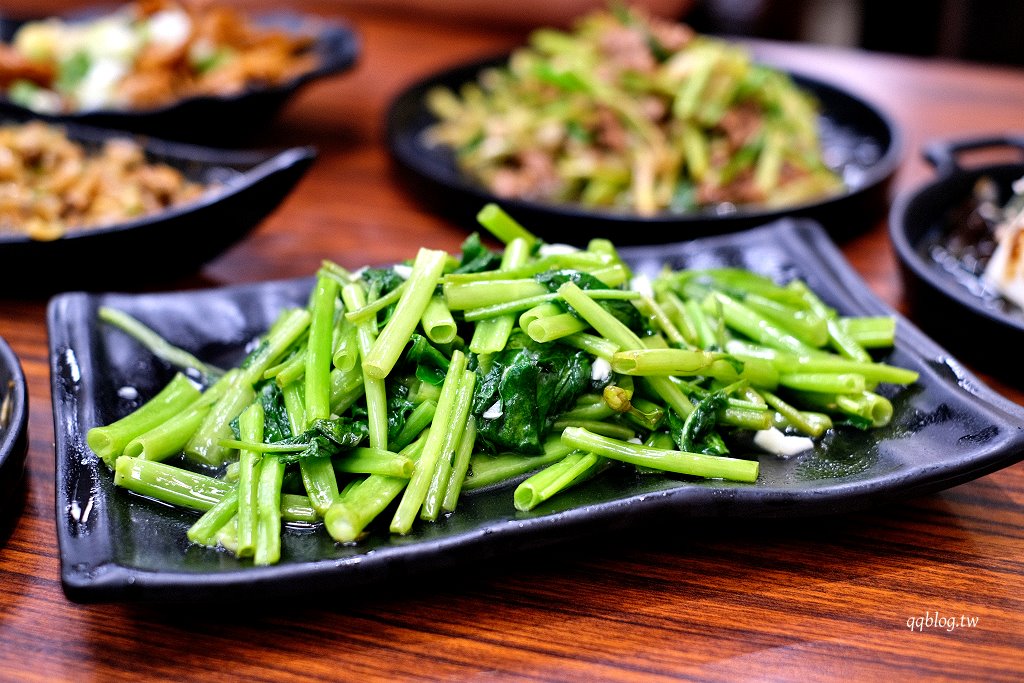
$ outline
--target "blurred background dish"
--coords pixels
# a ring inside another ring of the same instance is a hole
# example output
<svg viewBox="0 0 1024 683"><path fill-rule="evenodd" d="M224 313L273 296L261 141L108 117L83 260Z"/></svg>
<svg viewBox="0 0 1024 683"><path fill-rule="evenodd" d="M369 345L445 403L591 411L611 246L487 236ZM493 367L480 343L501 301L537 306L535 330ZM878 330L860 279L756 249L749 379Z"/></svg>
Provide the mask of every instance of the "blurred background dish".
<svg viewBox="0 0 1024 683"><path fill-rule="evenodd" d="M889 183L901 160L901 133L885 112L860 97L827 82L788 71L796 84L817 98L821 106L819 120L825 161L845 180L846 188L823 198L777 208L741 208L725 213L712 211L683 213L662 212L648 217L611 209L587 208L575 204L499 198L458 170L452 149L428 144L424 133L439 120L427 105L427 93L439 86L455 89L476 79L481 71L507 62L507 54L447 69L410 85L392 101L386 115L386 144L407 186L431 208L463 224L473 225L476 208L489 201L496 201L547 240L583 244L592 237L609 237L622 244L668 242L749 228L784 216L807 217L820 221L833 236L841 239L870 227L885 211Z"/></svg>
<svg viewBox="0 0 1024 683"><path fill-rule="evenodd" d="M1024 175L1024 134L995 134L929 142L923 150L923 156L936 170L936 178L897 197L889 216L889 233L899 264L911 317L960 357L1011 381L1024 379L1024 369L1018 361L1007 362L1007 352L1015 359L1024 340L1024 308L1008 296L985 274L998 243L997 227L1004 222L1004 208L1014 195L1020 195L1024 189L1018 182ZM962 162L969 154L994 155L997 160L966 165ZM1008 150L1019 159L1015 161L1005 159Z"/></svg>
<svg viewBox="0 0 1024 683"><path fill-rule="evenodd" d="M23 501L22 482L24 475L27 448L28 398L25 378L19 360L4 338L0 337L0 546L5 541L10 527L21 508Z"/></svg>
<svg viewBox="0 0 1024 683"><path fill-rule="evenodd" d="M74 124L61 124L0 118L0 131L15 129L30 140L11 144L33 146L21 153L15 145L8 150L12 169L35 158L36 168L43 158L57 153L45 146L57 146L68 160L50 169L55 181L43 201L37 201L41 185L19 185L16 174L5 180L4 200L0 202L0 258L19 267L0 271L0 281L13 296L46 296L60 289L76 289L137 287L173 275L187 274L243 237L278 206L311 165L317 153L310 147L296 147L280 150L226 150L163 140ZM140 202L140 187L127 187L130 173L144 174L147 185L187 184L187 197L147 214L137 205L133 217L104 222L88 227L62 228L40 220L48 211L65 216L82 197L68 199L68 195L88 195L92 204L117 204L124 199L116 194L131 194L133 202ZM98 196L100 175L111 173L110 167L91 174L86 162L107 154L103 161L121 173L110 196ZM17 229L13 219L32 212L25 229ZM23 176L40 181L35 172ZM133 168L146 161L147 168Z"/></svg>
<svg viewBox="0 0 1024 683"><path fill-rule="evenodd" d="M164 1L99 7L59 17L0 18L0 85L3 89L2 108L58 121L71 121L195 142L240 144L266 126L290 98L307 83L348 70L356 61L360 45L354 30L339 22L286 11L250 15L227 5L194 6Z"/></svg>

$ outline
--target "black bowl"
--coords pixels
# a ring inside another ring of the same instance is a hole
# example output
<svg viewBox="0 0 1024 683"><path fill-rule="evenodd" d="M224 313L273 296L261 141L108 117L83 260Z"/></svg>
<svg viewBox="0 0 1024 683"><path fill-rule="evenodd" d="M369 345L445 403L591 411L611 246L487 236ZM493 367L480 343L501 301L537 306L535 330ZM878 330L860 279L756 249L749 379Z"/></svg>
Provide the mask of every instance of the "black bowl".
<svg viewBox="0 0 1024 683"><path fill-rule="evenodd" d="M0 406L4 406L0 414L0 544L6 537L8 528L19 512L23 498L21 490L24 475L27 446L28 398L24 374L18 359L6 341L0 337Z"/></svg>
<svg viewBox="0 0 1024 683"><path fill-rule="evenodd" d="M273 86L252 87L236 94L223 96L199 96L182 99L161 107L135 110L96 110L50 115L33 112L0 96L0 111L28 114L51 121L70 122L147 134L169 139L222 146L242 144L266 127L290 99L305 85L317 80L349 70L356 62L360 48L358 36L351 28L339 22L288 12L279 12L251 16L259 26L284 29L294 34L315 36L313 51L318 59L316 67L289 80ZM31 19L0 19L0 41L9 42L18 28ZM68 19L93 17L104 10L93 10L69 14Z"/></svg>
<svg viewBox="0 0 1024 683"><path fill-rule="evenodd" d="M983 293L975 277L951 267L943 267L931 253L946 242L946 223L972 196L975 185L982 177L991 179L999 187L1002 202L1011 195L1011 183L1024 176L1024 135L992 135L948 141L933 141L924 147L923 156L936 170L936 178L897 197L890 212L889 223L890 236L899 264L911 318L962 359L1005 379L1024 380L1024 365L1017 360L1024 337L1024 311ZM960 154L1014 148L1023 155L1020 163L994 163L965 167L957 160Z"/></svg>
<svg viewBox="0 0 1024 683"><path fill-rule="evenodd" d="M607 237L619 244L663 243L746 229L785 217L809 217L824 225L834 239L842 240L873 226L888 208L888 186L901 160L902 141L899 129L887 115L872 104L832 84L788 71L798 86L812 93L821 104L820 121L824 151L830 165L842 175L848 187L842 192L794 206L767 209L749 208L723 214L707 211L682 214L666 212L649 217L606 209L590 209L576 204L500 199L458 171L451 149L424 145L423 132L438 119L426 107L425 94L436 85L456 89L462 84L475 81L481 70L506 63L509 56L505 55L445 70L412 84L393 100L386 115L386 143L401 176L413 193L429 207L475 230L477 210L486 202L498 202L530 230L550 242L566 242L583 246L593 237Z"/></svg>
<svg viewBox="0 0 1024 683"><path fill-rule="evenodd" d="M0 235L0 256L6 264L17 264L18 268L0 268L0 282L11 296L27 298L69 288L84 289L134 287L191 272L245 236L278 206L309 168L317 154L312 147L297 147L280 150L224 150L134 135L150 161L166 163L182 172L190 180L221 185L197 199L145 217L108 226L73 231L53 241L38 241L22 235ZM61 124L68 138L91 150L112 137L130 137L125 133L74 124ZM8 122L18 122L18 117L7 117Z"/></svg>

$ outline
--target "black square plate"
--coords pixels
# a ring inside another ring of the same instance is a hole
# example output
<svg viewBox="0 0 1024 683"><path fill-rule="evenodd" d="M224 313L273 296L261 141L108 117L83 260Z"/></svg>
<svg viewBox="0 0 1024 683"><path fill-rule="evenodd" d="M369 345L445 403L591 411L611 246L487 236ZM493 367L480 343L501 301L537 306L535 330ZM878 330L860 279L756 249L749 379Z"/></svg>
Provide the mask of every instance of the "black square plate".
<svg viewBox="0 0 1024 683"><path fill-rule="evenodd" d="M331 592L345 593L404 579L421 572L470 566L472 560L533 551L578 536L689 517L792 517L850 512L950 487L1020 461L1024 452L1024 409L995 394L907 321L899 317L896 347L885 360L920 372L920 382L889 394L896 412L890 426L873 432L838 432L813 454L787 459L763 455L758 483L688 482L661 476L637 477L623 473L599 477L525 514L514 510L511 485L467 494L454 514L433 524L418 524L408 536L393 537L379 524L359 545L337 545L320 528L285 533L280 564L259 568L223 552L189 545L185 533L195 515L144 499L114 486L110 473L85 446L88 428L117 419L161 388L173 372L121 332L96 323L98 306L119 307L209 363L237 363L247 343L267 328L283 305L303 304L313 281L309 278L199 291L134 295L66 293L52 299L48 311L56 450L56 521L64 591L74 601L209 601ZM852 270L823 228L815 223L786 220L751 230L665 246L621 250L637 272L654 273L664 261L675 267L741 266L784 280L800 276L830 304L846 314L894 315Z"/></svg>

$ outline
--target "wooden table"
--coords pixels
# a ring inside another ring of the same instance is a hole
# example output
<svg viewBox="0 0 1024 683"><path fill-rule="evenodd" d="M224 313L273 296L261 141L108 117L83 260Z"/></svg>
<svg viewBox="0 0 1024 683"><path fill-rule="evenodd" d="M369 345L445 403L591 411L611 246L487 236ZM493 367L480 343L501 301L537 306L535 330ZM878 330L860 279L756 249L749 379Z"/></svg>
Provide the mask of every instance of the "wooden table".
<svg viewBox="0 0 1024 683"><path fill-rule="evenodd" d="M54 526L54 445L43 300L0 298L0 331L22 360L30 391L30 436L24 509L0 552L0 680L90 680L138 676L181 680L590 679L621 680L681 678L782 680L903 678L1020 680L1024 672L1024 464L1016 465L947 491L862 514L787 522L703 522L671 532L576 544L467 571L423 587L409 587L346 604L310 602L228 614L217 608L180 614L143 606L74 604L62 594ZM283 113L266 142L316 144L319 161L283 205L248 238L194 274L166 285L168 289L207 286L309 275L325 256L350 266L408 258L415 244L457 250L466 230L424 211L397 182L382 143L382 116L388 102L404 85L439 68L517 45L522 32L436 24L356 10L325 1L309 10L335 13L358 29L364 45L360 62L352 72L308 87ZM887 109L906 133L905 159L895 179L894 191L906 191L931 177L917 150L929 138L1014 129L1024 124L1024 71L804 46L767 45L771 54L808 72L823 75ZM841 248L877 294L900 310L905 306L884 218ZM935 615L978 619L975 627L908 629L913 618ZM1024 404L1024 390L985 377L1001 394Z"/></svg>

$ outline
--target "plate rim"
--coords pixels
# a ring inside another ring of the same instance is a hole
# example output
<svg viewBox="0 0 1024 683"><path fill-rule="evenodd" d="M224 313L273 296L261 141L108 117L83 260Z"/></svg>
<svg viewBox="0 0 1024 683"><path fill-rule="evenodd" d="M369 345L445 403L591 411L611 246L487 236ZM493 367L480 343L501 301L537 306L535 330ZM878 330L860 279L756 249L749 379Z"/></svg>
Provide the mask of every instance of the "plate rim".
<svg viewBox="0 0 1024 683"><path fill-rule="evenodd" d="M833 513L836 502L847 504L841 511L849 512L958 485L1009 465L1024 457L1024 409L995 392L943 351L941 347L874 295L819 224L806 220L785 220L752 230L686 241L705 245L716 241L747 244L758 239L785 239L787 245L819 258L825 277L847 291L844 296L857 296L865 311L885 312L897 317L899 348L923 362L934 356L942 361L933 373L945 389L954 382L966 401L1006 428L998 444L966 459L966 463L932 460L892 475L882 474L883 488L877 488L877 478L847 480L808 493L801 502L801 491L681 485L638 496L632 495L593 505L533 517L496 520L474 531L405 544L398 543L349 557L257 567L243 566L212 572L151 571L117 564L112 558L111 537L89 539L93 544L77 542L65 526L69 469L65 461L74 439L82 439L81 431L74 433L89 387L67 388L60 364L68 332L61 329L63 308L75 302L81 305L104 295L70 291L52 299L47 309L47 324L51 326L50 359L57 460L55 496L62 585L67 596L76 602L244 599L245 593L258 585L283 594L300 589L288 580L303 577L303 589L315 585L338 591L358 589L375 584L374 570L390 576L425 561L451 566L460 565L459 559L499 541L505 548L530 546L540 532L558 529L560 539L585 527L627 525L638 514L731 517L745 504L767 517L800 517ZM283 286L308 286L309 277L211 288L205 292L252 291ZM720 499L708 509L694 511L693 502L709 503L703 494L716 489ZM623 247L657 253L663 246ZM752 491L751 500L737 504L744 491ZM176 296L176 291L132 296ZM735 505L731 514L723 514L722 506Z"/></svg>

